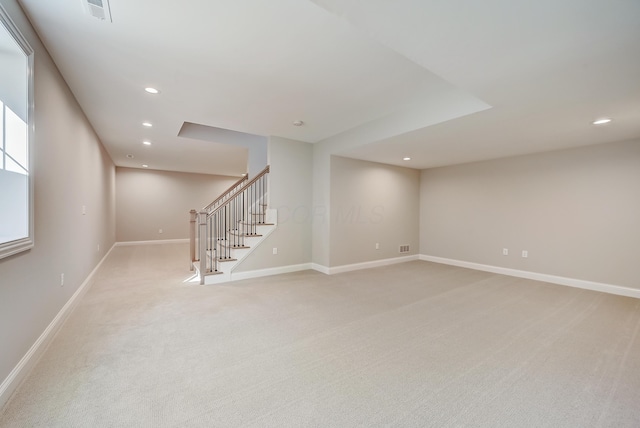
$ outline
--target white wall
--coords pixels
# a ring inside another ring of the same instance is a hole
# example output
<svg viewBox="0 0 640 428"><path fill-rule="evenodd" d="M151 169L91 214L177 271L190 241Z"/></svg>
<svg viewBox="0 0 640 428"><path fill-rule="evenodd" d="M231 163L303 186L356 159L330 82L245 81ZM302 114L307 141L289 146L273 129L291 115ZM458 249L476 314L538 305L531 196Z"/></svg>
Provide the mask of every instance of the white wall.
<svg viewBox="0 0 640 428"><path fill-rule="evenodd" d="M181 239L189 238L189 213L191 209L199 210L213 201L238 180L238 177L163 171L116 167L116 238L118 242Z"/></svg>
<svg viewBox="0 0 640 428"><path fill-rule="evenodd" d="M115 214L114 205L115 167L42 44L15 0L0 0L3 6L35 51L35 130L33 176L35 187L35 245L31 250L0 260L0 383L3 382L106 253L115 241ZM60 285L60 273L65 273L64 287ZM86 215L82 214L82 205L86 206Z"/></svg>
<svg viewBox="0 0 640 428"><path fill-rule="evenodd" d="M458 260L640 289L640 141L630 141L433 169L421 171L420 246L422 254ZM502 248L509 248L509 256L502 256ZM522 250L528 250L528 258L521 258Z"/></svg>
<svg viewBox="0 0 640 428"><path fill-rule="evenodd" d="M330 239L330 263L331 267L418 254L419 228L420 173L418 170L340 157L331 156L331 216ZM410 249L409 253L399 253L399 245L409 245ZM374 246L379 243L379 250Z"/></svg>
<svg viewBox="0 0 640 428"><path fill-rule="evenodd" d="M269 162L270 166L269 181L269 207L278 210L278 225L275 231L270 235L237 267L236 272L247 271L309 263L311 259L311 220L313 216L311 191L312 187L312 144L276 137L271 137L269 143ZM278 254L273 256L273 247L278 248Z"/></svg>

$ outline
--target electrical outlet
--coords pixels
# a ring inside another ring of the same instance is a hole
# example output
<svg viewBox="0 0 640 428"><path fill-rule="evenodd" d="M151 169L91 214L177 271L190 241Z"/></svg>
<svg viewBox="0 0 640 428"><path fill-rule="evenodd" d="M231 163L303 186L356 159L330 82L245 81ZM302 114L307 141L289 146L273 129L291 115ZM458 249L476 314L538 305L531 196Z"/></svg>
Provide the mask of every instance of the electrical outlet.
<svg viewBox="0 0 640 428"><path fill-rule="evenodd" d="M527 258L528 256L528 252L527 250L523 250L522 252L522 256L523 258Z"/></svg>
<svg viewBox="0 0 640 428"><path fill-rule="evenodd" d="M379 250L379 243L376 243L375 245L375 249L378 250Z"/></svg>
<svg viewBox="0 0 640 428"><path fill-rule="evenodd" d="M158 233L161 234L163 233L163 229L159 229Z"/></svg>
<svg viewBox="0 0 640 428"><path fill-rule="evenodd" d="M100 244L97 244L97 250L99 253L100 249Z"/></svg>
<svg viewBox="0 0 640 428"><path fill-rule="evenodd" d="M273 255L277 255L278 254L278 250L275 246L273 249Z"/></svg>
<svg viewBox="0 0 640 428"><path fill-rule="evenodd" d="M64 273L61 273L60 278L60 285L61 287L64 286Z"/></svg>
<svg viewBox="0 0 640 428"><path fill-rule="evenodd" d="M82 208L82 215L86 215L86 205L83 205Z"/></svg>
<svg viewBox="0 0 640 428"><path fill-rule="evenodd" d="M503 248L502 253L504 256L508 256L508 252L509 252L508 248Z"/></svg>

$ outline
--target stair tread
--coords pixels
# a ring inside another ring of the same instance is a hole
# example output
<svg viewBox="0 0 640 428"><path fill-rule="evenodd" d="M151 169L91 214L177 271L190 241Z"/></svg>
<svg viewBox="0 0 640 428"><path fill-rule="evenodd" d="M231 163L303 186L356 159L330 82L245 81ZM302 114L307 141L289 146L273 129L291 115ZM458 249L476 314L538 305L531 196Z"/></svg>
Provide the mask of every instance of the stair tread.
<svg viewBox="0 0 640 428"><path fill-rule="evenodd" d="M239 232L228 232L231 234L236 236L253 237L260 237L264 235L259 234L237 233Z"/></svg>
<svg viewBox="0 0 640 428"><path fill-rule="evenodd" d="M221 240L219 241L219 245L226 248L235 249L246 249L251 248L250 246L242 245L234 245L231 240L224 239L226 240ZM233 236L238 236L230 231L229 232L229 233L235 235ZM210 249L206 251L211 251ZM254 235L249 235L252 236L256 236Z"/></svg>

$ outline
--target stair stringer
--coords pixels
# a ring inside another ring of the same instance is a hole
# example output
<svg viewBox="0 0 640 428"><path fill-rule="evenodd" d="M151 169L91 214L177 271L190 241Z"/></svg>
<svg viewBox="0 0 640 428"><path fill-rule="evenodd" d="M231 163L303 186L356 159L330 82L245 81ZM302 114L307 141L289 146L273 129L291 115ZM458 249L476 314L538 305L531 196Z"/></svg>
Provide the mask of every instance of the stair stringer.
<svg viewBox="0 0 640 428"><path fill-rule="evenodd" d="M209 274L204 277L204 285L211 285L234 281L233 274L234 269L260 245L277 227L277 210L273 209L265 209L265 222L270 224L261 224L257 225L257 233L262 236L249 236L245 237L245 245L250 248L236 249L231 249L231 257L237 260L219 263L219 270L223 273L215 274ZM194 263L196 266L198 263Z"/></svg>

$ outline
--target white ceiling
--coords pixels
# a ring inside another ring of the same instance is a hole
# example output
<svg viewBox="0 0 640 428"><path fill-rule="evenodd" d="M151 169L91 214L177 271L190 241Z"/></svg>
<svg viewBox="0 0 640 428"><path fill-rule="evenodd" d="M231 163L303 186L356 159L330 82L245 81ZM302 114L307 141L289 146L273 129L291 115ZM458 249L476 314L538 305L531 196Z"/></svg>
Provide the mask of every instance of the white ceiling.
<svg viewBox="0 0 640 428"><path fill-rule="evenodd" d="M64 77L115 162L119 166L139 167L143 162L156 169L235 175L246 171L246 148L178 136L184 121L262 136L280 136L312 143L354 135L367 136L356 144L347 144L337 153L357 158L418 168L438 166L640 137L640 3L636 0L542 0L526 2L495 0L458 2L437 0L192 0L180 2L110 0L113 22L100 21L86 14L81 0L20 0ZM590 123L603 115L615 118L610 125L595 127ZM161 89L160 95L149 95L142 90L148 85ZM155 124L150 130L140 125L145 119ZM141 140L150 139L154 145L144 148ZM294 120L304 120L302 128L291 125ZM412 156L412 161L402 162L402 156Z"/></svg>

